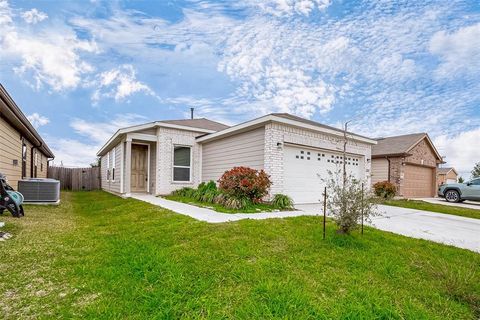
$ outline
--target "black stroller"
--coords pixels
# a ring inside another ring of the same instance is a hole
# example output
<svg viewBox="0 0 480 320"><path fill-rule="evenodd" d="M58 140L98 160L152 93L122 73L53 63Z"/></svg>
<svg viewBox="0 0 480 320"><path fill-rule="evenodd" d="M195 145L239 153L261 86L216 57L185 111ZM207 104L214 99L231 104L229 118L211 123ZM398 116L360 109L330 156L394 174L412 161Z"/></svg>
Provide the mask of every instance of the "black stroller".
<svg viewBox="0 0 480 320"><path fill-rule="evenodd" d="M24 217L24 210L22 205L24 199L22 194L18 192L14 191L14 189L10 186L8 184L4 175L0 173L0 216L6 209L11 213L13 217Z"/></svg>

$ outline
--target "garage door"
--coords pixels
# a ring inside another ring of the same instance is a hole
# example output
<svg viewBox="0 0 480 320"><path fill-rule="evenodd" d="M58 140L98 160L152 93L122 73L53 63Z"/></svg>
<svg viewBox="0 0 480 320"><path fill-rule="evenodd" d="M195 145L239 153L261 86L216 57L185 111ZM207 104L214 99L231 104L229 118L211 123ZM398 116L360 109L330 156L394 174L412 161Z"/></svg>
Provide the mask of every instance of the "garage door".
<svg viewBox="0 0 480 320"><path fill-rule="evenodd" d="M343 164L342 153L285 145L285 171L284 182L285 194L290 195L296 204L303 203L318 203L322 197L323 189L325 185L323 179L328 179L328 170L333 172L342 168ZM351 173L358 179L363 179L364 175L364 162L363 157L359 156L347 155L347 170Z"/></svg>
<svg viewBox="0 0 480 320"><path fill-rule="evenodd" d="M434 184L433 175L434 170L431 168L412 165L405 165L404 183L404 187L403 196L413 198L430 197L434 196L433 189Z"/></svg>

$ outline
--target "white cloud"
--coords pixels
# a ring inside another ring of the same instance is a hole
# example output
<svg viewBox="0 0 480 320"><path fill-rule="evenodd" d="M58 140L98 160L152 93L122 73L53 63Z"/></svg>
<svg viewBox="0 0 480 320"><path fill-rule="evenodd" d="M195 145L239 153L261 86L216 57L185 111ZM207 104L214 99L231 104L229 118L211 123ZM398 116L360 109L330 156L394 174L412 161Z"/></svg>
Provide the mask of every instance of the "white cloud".
<svg viewBox="0 0 480 320"><path fill-rule="evenodd" d="M446 166L453 166L465 178L470 178L470 173L476 163L480 161L480 148L474 146L479 146L480 131L480 127L477 128L460 133L456 135L441 135L434 139L434 143L441 154L446 156L445 161L447 162Z"/></svg>
<svg viewBox="0 0 480 320"><path fill-rule="evenodd" d="M82 59L79 53L99 53L95 41L80 40L73 29L67 26L44 28L34 34L27 30L14 25L11 18L12 14L7 2L3 0L0 4L0 27L2 31L0 35L0 59L14 66L13 71L22 76L38 90L45 84L57 91L76 88L81 82L82 76L91 72L95 69Z"/></svg>
<svg viewBox="0 0 480 320"><path fill-rule="evenodd" d="M0 0L0 26L2 29L9 25L11 22L12 24L12 12L10 7L9 6L7 1L5 0Z"/></svg>
<svg viewBox="0 0 480 320"><path fill-rule="evenodd" d="M331 4L331 0L266 0L262 1L252 1L251 5L256 5L265 12L278 17L289 16L296 14L307 16L309 16L311 12L317 9L321 11L325 10Z"/></svg>
<svg viewBox="0 0 480 320"><path fill-rule="evenodd" d="M55 159L53 163L55 165L62 165L68 167L89 167L91 163L95 162L95 155L98 150L98 146L85 143L74 139L70 139L54 138L53 143L49 143L53 153L55 154Z"/></svg>
<svg viewBox="0 0 480 320"><path fill-rule="evenodd" d="M30 122L36 129L49 123L50 121L48 118L37 113L34 113L28 116L27 117Z"/></svg>
<svg viewBox="0 0 480 320"><path fill-rule="evenodd" d="M62 164L65 166L74 166L79 167L86 166L95 161L96 154L102 145L119 129L141 123L146 122L146 118L137 114L116 114L111 121L97 122L93 122L76 118L71 121L70 126L80 137L76 138L68 139L56 137L48 137L49 145L52 149L55 155L55 163L58 165Z"/></svg>
<svg viewBox="0 0 480 320"><path fill-rule="evenodd" d="M28 11L26 11L21 14L22 18L29 24L35 24L44 20L48 18L48 15L45 13L40 11L35 8L32 9Z"/></svg>
<svg viewBox="0 0 480 320"><path fill-rule="evenodd" d="M444 31L440 31L434 34L431 39L429 48L431 53L439 56L441 62L436 72L439 77L452 77L464 74L472 74L477 76L480 71L480 22L473 25L461 28L451 34Z"/></svg>
<svg viewBox="0 0 480 320"><path fill-rule="evenodd" d="M97 88L93 94L92 99L95 103L102 98L106 97L109 98L113 98L117 101L121 101L136 93L141 92L145 94L154 96L155 94L149 86L137 80L136 75L136 71L132 65L126 64L104 72L98 75L97 80L93 83Z"/></svg>
<svg viewBox="0 0 480 320"><path fill-rule="evenodd" d="M70 124L76 133L83 136L88 138L92 141L98 145L106 142L118 129L134 125L145 121L146 118L140 115L136 114L130 114L119 114L115 115L111 121L105 122L93 122L82 119L74 119Z"/></svg>

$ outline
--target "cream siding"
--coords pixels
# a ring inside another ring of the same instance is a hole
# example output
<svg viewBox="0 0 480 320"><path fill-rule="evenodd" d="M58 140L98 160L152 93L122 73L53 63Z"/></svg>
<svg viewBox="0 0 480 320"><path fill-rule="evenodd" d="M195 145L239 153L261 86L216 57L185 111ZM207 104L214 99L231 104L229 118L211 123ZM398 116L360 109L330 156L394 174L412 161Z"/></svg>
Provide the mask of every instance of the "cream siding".
<svg viewBox="0 0 480 320"><path fill-rule="evenodd" d="M372 162L372 185L378 182L384 181L388 181L388 171L389 164L387 159L373 159Z"/></svg>
<svg viewBox="0 0 480 320"><path fill-rule="evenodd" d="M217 181L224 172L236 166L244 166L256 169L264 169L265 129L265 127L257 129L203 144L202 173L202 181Z"/></svg>
<svg viewBox="0 0 480 320"><path fill-rule="evenodd" d="M121 182L121 165L122 147L121 143L115 146L115 159L113 159L113 154L112 149L108 151L108 153L101 157L101 182L103 190L119 194L121 192L120 188ZM115 163L115 180L112 179L112 175L113 163ZM107 162L109 158L108 154L110 154L110 164L108 167ZM107 179L108 176L107 171L110 170L110 179Z"/></svg>
<svg viewBox="0 0 480 320"><path fill-rule="evenodd" d="M0 118L0 172L6 175L10 185L16 189L18 185L18 182L21 178L22 162L22 141L19 133L2 118ZM17 160L17 165L13 164L14 160Z"/></svg>
<svg viewBox="0 0 480 320"><path fill-rule="evenodd" d="M19 180L23 178L31 178L32 152L32 145L29 141L25 140L27 148L26 168L25 177L22 177L22 139L20 133L14 128L4 119L0 117L0 172L6 175L10 185L17 190ZM38 158L37 177L41 178L45 178L47 174L48 159L43 153L35 149L33 151L38 153ZM16 165L14 165L14 160L18 161ZM41 163L43 163L43 171L42 169Z"/></svg>

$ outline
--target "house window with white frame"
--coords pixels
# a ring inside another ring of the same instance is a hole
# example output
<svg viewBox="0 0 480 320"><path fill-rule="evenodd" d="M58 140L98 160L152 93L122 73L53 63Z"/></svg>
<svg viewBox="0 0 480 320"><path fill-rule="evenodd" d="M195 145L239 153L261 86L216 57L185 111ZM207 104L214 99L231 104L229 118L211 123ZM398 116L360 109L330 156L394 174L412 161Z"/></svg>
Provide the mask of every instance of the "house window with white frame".
<svg viewBox="0 0 480 320"><path fill-rule="evenodd" d="M117 149L113 148L112 153L112 181L115 181L115 170L116 154L116 150Z"/></svg>
<svg viewBox="0 0 480 320"><path fill-rule="evenodd" d="M107 181L110 181L110 152L108 152L107 155L107 163L106 178Z"/></svg>
<svg viewBox="0 0 480 320"><path fill-rule="evenodd" d="M191 147L185 146L174 146L173 165L173 182L191 182Z"/></svg>

